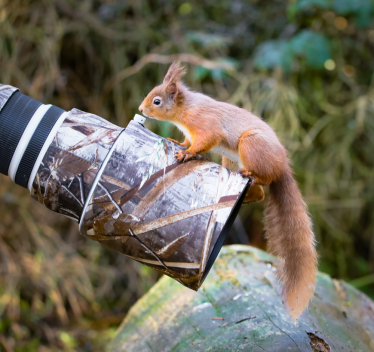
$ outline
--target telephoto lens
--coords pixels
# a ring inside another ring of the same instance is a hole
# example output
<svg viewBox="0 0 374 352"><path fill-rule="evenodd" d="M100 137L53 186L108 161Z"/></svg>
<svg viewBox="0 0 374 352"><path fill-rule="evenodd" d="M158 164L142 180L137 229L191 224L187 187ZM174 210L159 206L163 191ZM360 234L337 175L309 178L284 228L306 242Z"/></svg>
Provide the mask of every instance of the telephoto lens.
<svg viewBox="0 0 374 352"><path fill-rule="evenodd" d="M157 270L173 278L185 286L197 291L204 280L215 260L238 212L250 183L238 174L200 156L186 163L178 163L174 156L182 147L144 128L145 117L136 115L126 128L119 127L96 115L75 109L67 111L52 105L45 105L21 93L17 88L7 85L0 85L0 172L10 177L17 184L28 189L34 199L51 210L75 220L79 225L80 233Z"/></svg>

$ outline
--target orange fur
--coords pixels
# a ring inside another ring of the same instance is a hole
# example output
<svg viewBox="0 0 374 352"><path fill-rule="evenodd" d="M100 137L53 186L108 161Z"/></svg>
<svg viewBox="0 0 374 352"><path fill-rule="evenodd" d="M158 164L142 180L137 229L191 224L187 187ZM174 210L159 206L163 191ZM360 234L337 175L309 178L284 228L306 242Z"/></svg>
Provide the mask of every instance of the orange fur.
<svg viewBox="0 0 374 352"><path fill-rule="evenodd" d="M249 204L247 203L257 202L261 201L265 199L265 194L262 186L258 184L253 184L248 190L245 197L243 201L243 204ZM238 163L234 162L228 158L224 156L222 158L222 166L231 170L236 171L240 168L239 167Z"/></svg>
<svg viewBox="0 0 374 352"><path fill-rule="evenodd" d="M256 189L253 193L253 199L263 200L263 191L260 185L269 185L270 195L265 211L265 227L269 250L281 259L277 272L279 280L282 285L282 294L287 308L293 319L297 318L307 306L314 290L317 267L317 258L311 221L296 182L293 177L286 150L279 141L274 131L263 120L247 111L232 105L217 101L203 94L189 90L181 80L186 70L178 63L172 63L162 84L154 88L143 101L139 109L145 116L174 123L185 134L185 140L182 144L186 149L178 152L176 156L179 162L187 161L199 153L211 150L219 153L241 167L239 171L244 177L253 177Z"/></svg>

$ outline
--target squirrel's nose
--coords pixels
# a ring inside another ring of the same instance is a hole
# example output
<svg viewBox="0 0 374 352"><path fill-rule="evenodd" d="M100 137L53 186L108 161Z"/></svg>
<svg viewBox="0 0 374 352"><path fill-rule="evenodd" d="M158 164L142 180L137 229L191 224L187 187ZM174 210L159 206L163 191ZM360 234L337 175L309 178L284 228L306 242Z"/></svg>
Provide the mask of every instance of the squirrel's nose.
<svg viewBox="0 0 374 352"><path fill-rule="evenodd" d="M141 104L139 107L140 108L138 108L141 113L143 113L143 108Z"/></svg>

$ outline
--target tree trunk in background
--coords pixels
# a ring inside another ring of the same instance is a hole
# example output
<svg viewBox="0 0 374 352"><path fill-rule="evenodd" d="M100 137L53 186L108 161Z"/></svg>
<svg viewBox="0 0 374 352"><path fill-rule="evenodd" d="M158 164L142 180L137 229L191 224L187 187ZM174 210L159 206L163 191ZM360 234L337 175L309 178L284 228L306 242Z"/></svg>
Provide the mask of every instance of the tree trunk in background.
<svg viewBox="0 0 374 352"><path fill-rule="evenodd" d="M319 273L315 296L308 309L296 323L292 323L277 292L273 264L274 258L266 253L251 247L234 245L223 249L204 285L197 293L184 288L172 279L164 277L141 299L135 304L120 327L108 351L112 352L151 351L275 351L374 351L374 303L365 295L343 281L335 280L325 274Z"/></svg>

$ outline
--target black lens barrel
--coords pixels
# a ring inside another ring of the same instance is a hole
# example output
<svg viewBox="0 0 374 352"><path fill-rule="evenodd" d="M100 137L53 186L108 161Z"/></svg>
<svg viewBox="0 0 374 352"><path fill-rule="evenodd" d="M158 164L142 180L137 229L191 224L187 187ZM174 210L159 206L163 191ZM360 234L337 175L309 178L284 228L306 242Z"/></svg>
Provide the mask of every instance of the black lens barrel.
<svg viewBox="0 0 374 352"><path fill-rule="evenodd" d="M37 110L42 104L16 90L10 97L0 112L0 173L7 175L14 154L21 139L33 116ZM23 187L27 188L28 182L35 163L44 144L56 122L64 111L56 106L51 106L43 116L35 130L27 146L23 155L20 160L15 177L15 182ZM28 128L34 128L32 125Z"/></svg>
<svg viewBox="0 0 374 352"><path fill-rule="evenodd" d="M27 188L28 183L32 170L41 150L50 132L54 126L57 121L64 111L56 106L51 106L46 113L43 118L40 122L31 139L26 149L18 167L15 179L15 183L26 188Z"/></svg>
<svg viewBox="0 0 374 352"><path fill-rule="evenodd" d="M10 97L0 113L0 173L8 175L8 169L15 151L22 136L30 120L36 111L42 104L39 102L17 91Z"/></svg>

